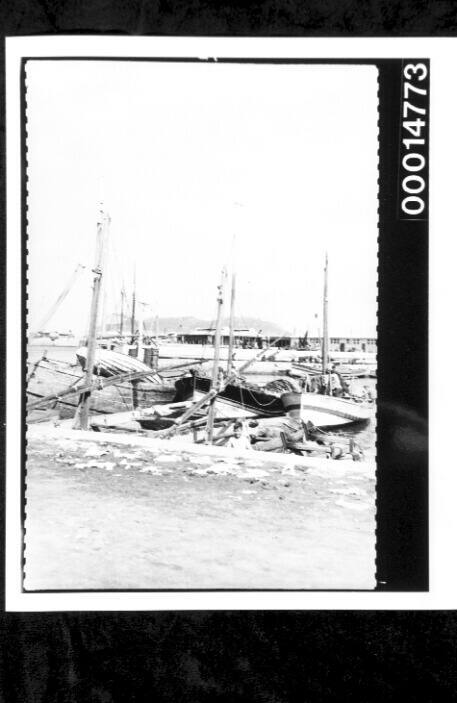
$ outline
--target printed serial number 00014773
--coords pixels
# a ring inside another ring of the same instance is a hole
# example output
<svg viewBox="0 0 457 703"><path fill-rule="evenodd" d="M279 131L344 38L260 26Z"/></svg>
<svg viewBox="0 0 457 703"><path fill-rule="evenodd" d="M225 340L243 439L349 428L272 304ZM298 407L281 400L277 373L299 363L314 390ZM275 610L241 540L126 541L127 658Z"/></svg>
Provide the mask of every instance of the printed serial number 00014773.
<svg viewBox="0 0 457 703"><path fill-rule="evenodd" d="M403 155L401 163L403 173L401 183L402 194L401 207L402 213L410 217L420 216L425 208L425 201L423 195L426 186L425 177L420 173L424 170L426 163L426 152L425 137L427 109L427 87L423 87L423 82L428 76L427 66L423 63L408 63L404 68L402 126L402 149Z"/></svg>

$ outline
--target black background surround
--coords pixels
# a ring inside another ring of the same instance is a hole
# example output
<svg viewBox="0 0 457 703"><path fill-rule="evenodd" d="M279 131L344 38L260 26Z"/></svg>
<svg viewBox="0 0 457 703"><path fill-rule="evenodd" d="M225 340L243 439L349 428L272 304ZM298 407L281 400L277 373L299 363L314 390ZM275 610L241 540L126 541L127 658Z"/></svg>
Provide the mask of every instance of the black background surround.
<svg viewBox="0 0 457 703"><path fill-rule="evenodd" d="M413 687L421 688L420 700L452 700L455 694L456 615L448 612L372 612L368 611L226 612L1 614L0 623L1 656L0 693L6 701L102 701L246 701L279 702L319 700L411 700ZM392 213L380 190L379 288L378 345L380 356L390 356L380 362L378 424L378 450L393 460L385 469L390 482L378 481L378 518L390 524L378 534L378 577L397 590L426 589L428 585L427 532L427 458L425 442L427 429L427 295L428 257L427 231L413 240L406 223L397 224L387 236ZM352 1L254 2L120 2L44 0L40 2L9 2L0 7L4 37L32 34L200 35L227 36L457 36L457 9L454 2L358 2ZM399 426L413 427L419 440L414 451L399 459L392 438ZM0 207L2 228L1 285L5 283L5 133L2 129L1 181L3 186ZM398 106L393 65L386 63L380 72L380 100L391 100ZM381 187L384 169L391 170L387 151L379 159ZM2 413L5 420L4 371L2 389ZM1 507L4 511L4 480L1 476ZM5 309L2 305L1 320L5 331ZM401 509L406 521L395 519ZM399 141L392 129L388 138ZM2 75L5 50L1 47Z"/></svg>

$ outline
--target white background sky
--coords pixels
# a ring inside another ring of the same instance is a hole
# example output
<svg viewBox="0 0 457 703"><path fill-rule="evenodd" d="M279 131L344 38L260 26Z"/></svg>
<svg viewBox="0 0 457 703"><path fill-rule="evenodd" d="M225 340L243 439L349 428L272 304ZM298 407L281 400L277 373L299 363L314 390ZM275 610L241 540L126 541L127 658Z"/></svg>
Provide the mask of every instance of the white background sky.
<svg viewBox="0 0 457 703"><path fill-rule="evenodd" d="M237 233L238 315L255 316L281 324L292 331L317 333L316 311L321 315L324 254L329 254L329 335L375 335L377 280L377 69L367 66L275 66L78 61L28 62L27 67L27 108L29 200L29 325L36 324L60 293L78 263L93 265L98 203L101 198L111 217L109 271L107 278L108 306L119 308L122 278L129 292L135 263L138 298L152 304L147 314L214 317L216 288L222 265L229 264L232 236ZM87 322L91 277L85 273L47 328L83 333Z"/></svg>

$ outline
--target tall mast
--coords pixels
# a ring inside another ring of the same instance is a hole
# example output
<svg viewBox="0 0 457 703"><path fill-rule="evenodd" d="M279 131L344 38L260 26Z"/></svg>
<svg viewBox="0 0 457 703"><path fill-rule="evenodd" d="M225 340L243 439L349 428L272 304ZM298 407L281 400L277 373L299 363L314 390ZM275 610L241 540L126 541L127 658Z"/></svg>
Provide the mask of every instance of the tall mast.
<svg viewBox="0 0 457 703"><path fill-rule="evenodd" d="M102 302L100 318L100 337L102 338L106 337L107 329L107 292L105 287L104 287L102 299Z"/></svg>
<svg viewBox="0 0 457 703"><path fill-rule="evenodd" d="M101 209L97 224L97 232L95 265L93 270L94 276L89 326L85 378L85 386L90 387L92 383L93 371L96 347L96 337L97 321L99 310L99 306L105 241L107 236L109 221L109 217ZM75 425L84 430L88 430L88 425L90 398L90 390L81 396L81 398L76 418Z"/></svg>
<svg viewBox="0 0 457 703"><path fill-rule="evenodd" d="M221 274L221 280L218 286L217 303L217 313L215 334L214 343L214 361L212 374L211 389L216 388L218 381L219 362L220 350L221 324L223 300L223 291L226 274L226 271L224 267ZM213 398L210 403L206 429L206 443L211 445L213 436L213 429L215 413L215 398Z"/></svg>
<svg viewBox="0 0 457 703"><path fill-rule="evenodd" d="M133 345L135 334L135 319L136 297L136 267L134 268L133 279L132 304L131 319L131 342Z"/></svg>
<svg viewBox="0 0 457 703"><path fill-rule="evenodd" d="M145 303L138 301L138 325L137 358L141 361L143 361L144 347L143 343L144 341L144 309Z"/></svg>
<svg viewBox="0 0 457 703"><path fill-rule="evenodd" d="M236 275L235 271L232 272L231 287L231 294L230 315L229 338L228 356L227 365L227 373L230 374L232 370L232 360L234 341L234 314L236 283Z"/></svg>
<svg viewBox="0 0 457 703"><path fill-rule="evenodd" d="M322 350L322 372L324 375L327 371L328 365L329 339L328 338L328 256L326 252L325 258L324 281L323 306L323 327Z"/></svg>
<svg viewBox="0 0 457 703"><path fill-rule="evenodd" d="M232 359L234 340L234 316L236 293L236 274L235 251L235 237L234 235L232 245L232 266L231 289L230 315L229 326L229 341L227 365L227 374L230 374L232 370Z"/></svg>
<svg viewBox="0 0 457 703"><path fill-rule="evenodd" d="M101 310L99 314L98 333L102 339L107 336L108 326L108 303L107 278L107 273L110 269L110 240L105 238L104 242L103 259L103 265L105 273L101 281L101 288L100 292L101 302Z"/></svg>
<svg viewBox="0 0 457 703"><path fill-rule="evenodd" d="M120 323L119 334L122 339L123 334L124 322L124 306L126 293L125 292L124 286L123 285L121 292L121 302Z"/></svg>

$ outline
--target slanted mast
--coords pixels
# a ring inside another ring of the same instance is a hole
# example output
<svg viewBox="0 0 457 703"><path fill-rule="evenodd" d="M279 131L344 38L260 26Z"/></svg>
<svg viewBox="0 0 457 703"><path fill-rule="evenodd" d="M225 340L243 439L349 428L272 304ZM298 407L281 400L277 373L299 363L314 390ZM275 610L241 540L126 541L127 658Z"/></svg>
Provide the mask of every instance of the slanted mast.
<svg viewBox="0 0 457 703"><path fill-rule="evenodd" d="M131 314L131 344L133 344L135 340L135 324L136 302L136 268L134 268L133 277L132 303Z"/></svg>
<svg viewBox="0 0 457 703"><path fill-rule="evenodd" d="M123 339L124 323L124 310L126 294L124 286L123 286L121 290L121 304L120 321L119 334L121 338L121 340Z"/></svg>
<svg viewBox="0 0 457 703"><path fill-rule="evenodd" d="M222 310L224 299L224 286L226 275L226 271L224 267L221 274L221 280L218 286L217 305L217 311L216 326L214 342L214 359L211 386L211 390L218 390L219 363L220 353L221 330ZM211 399L208 414L206 433L206 440L208 444L212 444L215 409L215 397Z"/></svg>
<svg viewBox="0 0 457 703"><path fill-rule="evenodd" d="M89 322L88 343L87 348L85 386L90 388L92 383L93 371L95 358L97 323L99 314L101 286L103 273L104 256L110 220L109 216L105 213L101 206L97 226L97 231L95 265L93 270L94 276L92 297ZM75 427L79 427L84 430L88 429L88 423L90 404L90 390L81 395L79 406L75 421Z"/></svg>
<svg viewBox="0 0 457 703"><path fill-rule="evenodd" d="M328 256L326 252L325 258L324 279L323 304L323 327L322 350L322 373L326 375L328 368L329 342L328 331Z"/></svg>
<svg viewBox="0 0 457 703"><path fill-rule="evenodd" d="M232 370L232 361L234 342L234 314L236 290L236 274L234 270L232 271L231 288L231 301L230 310L229 333L228 358L227 359L227 374L230 374Z"/></svg>

